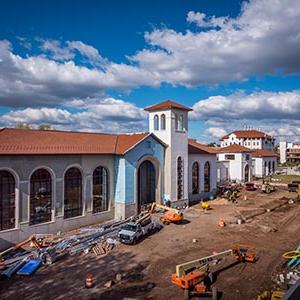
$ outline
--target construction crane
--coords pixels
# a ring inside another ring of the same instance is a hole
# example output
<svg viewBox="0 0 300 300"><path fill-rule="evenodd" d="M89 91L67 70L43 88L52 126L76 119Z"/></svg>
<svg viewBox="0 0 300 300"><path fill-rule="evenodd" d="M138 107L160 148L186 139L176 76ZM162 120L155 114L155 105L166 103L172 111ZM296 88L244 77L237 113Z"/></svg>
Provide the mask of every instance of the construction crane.
<svg viewBox="0 0 300 300"><path fill-rule="evenodd" d="M160 218L160 220L162 223L167 225L171 223L180 223L183 219L183 213L181 212L177 209L162 205L158 204L154 202L151 207L150 212L151 214L155 212L156 209L161 209L165 211L164 215Z"/></svg>
<svg viewBox="0 0 300 300"><path fill-rule="evenodd" d="M198 259L181 264L176 266L176 273L172 274L171 279L173 283L179 287L184 290L184 299L190 299L190 297L194 295L203 296L211 296L213 300L217 300L217 291L215 287L213 289L211 286L213 282L212 273L210 273L209 266L211 262L220 260L226 257L231 256L235 257L237 261L244 262L254 262L257 260L256 251L252 246L241 244L237 244L233 246L233 248L228 250Z"/></svg>

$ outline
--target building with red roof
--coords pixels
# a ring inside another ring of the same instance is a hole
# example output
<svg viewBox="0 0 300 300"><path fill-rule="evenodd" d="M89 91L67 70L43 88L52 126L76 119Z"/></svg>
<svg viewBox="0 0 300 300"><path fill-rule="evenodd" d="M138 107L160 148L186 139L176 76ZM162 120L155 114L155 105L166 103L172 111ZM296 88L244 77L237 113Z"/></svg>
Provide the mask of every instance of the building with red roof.
<svg viewBox="0 0 300 300"><path fill-rule="evenodd" d="M55 233L59 230L63 231L118 218L125 218L136 214L144 207L153 202L163 203L169 199L175 205L187 204L189 200L196 201L211 197L216 191L217 149L202 144L188 138L188 113L193 109L170 100L145 108L149 115L149 132L125 134L113 134L82 132L4 128L0 130L0 202L1 206L0 221L0 248L5 247L7 242L17 243L35 232L44 233Z"/></svg>

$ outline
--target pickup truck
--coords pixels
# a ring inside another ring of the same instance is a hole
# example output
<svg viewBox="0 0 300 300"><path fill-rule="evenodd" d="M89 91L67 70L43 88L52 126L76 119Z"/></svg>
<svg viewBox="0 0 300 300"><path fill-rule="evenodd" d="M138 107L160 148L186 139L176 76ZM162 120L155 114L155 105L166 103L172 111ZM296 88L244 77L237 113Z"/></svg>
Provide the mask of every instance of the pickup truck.
<svg viewBox="0 0 300 300"><path fill-rule="evenodd" d="M292 181L292 183L289 183L288 186L288 191L291 192L297 192L298 186L299 184L300 186L300 181Z"/></svg>
<svg viewBox="0 0 300 300"><path fill-rule="evenodd" d="M145 236L152 233L156 228L156 224L150 219L145 222L141 223L128 222L121 227L121 229L118 234L119 239L121 243L135 245L137 242Z"/></svg>

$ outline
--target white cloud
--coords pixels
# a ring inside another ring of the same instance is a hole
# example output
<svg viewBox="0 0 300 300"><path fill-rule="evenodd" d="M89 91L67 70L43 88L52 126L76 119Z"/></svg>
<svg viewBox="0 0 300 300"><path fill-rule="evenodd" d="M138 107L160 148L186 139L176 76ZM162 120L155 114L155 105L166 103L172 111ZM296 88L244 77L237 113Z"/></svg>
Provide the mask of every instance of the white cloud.
<svg viewBox="0 0 300 300"><path fill-rule="evenodd" d="M194 31L178 32L169 28L156 29L151 32L145 33L146 47L130 56L126 56L129 60L122 63L116 63L102 57L97 48L79 41L37 40L41 45L41 52L38 56L27 55L23 57L13 52L11 44L7 41L0 41L0 104L12 107L16 106L25 107L37 105L42 106L54 106L63 102L79 99L102 97L107 90L116 89L123 91L142 86L159 87L161 83L167 83L172 85L197 86L205 84L215 84L247 80L250 76L282 73L287 74L300 74L300 2L296 0L252 0L243 4L239 15L235 18L224 16L207 16L200 12L189 11L186 21L195 23L199 26L206 27L204 31L200 28Z"/></svg>
<svg viewBox="0 0 300 300"><path fill-rule="evenodd" d="M208 18L205 13L190 11L187 15L187 21L190 23L195 23L198 25L197 26L205 28L210 27L224 27L228 21L228 17L217 17L213 16Z"/></svg>
<svg viewBox="0 0 300 300"><path fill-rule="evenodd" d="M206 129L204 133L209 136L212 136L214 138L220 138L226 134L226 131L222 128L214 127L210 127Z"/></svg>
<svg viewBox="0 0 300 300"><path fill-rule="evenodd" d="M193 112L189 113L192 119L204 122L208 128L206 129L205 134L208 136L218 137L224 133L239 129L243 129L243 125L247 125L257 129L261 129L273 135L278 136L279 140L284 135L295 136L295 139L299 139L300 131L300 91L284 92L268 92L262 91L253 93L248 95L242 92L233 94L228 96L213 96L199 101L193 105Z"/></svg>
<svg viewBox="0 0 300 300"><path fill-rule="evenodd" d="M147 115L142 109L137 107L133 104L122 100L111 98L107 98L105 99L92 99L88 102L78 100L67 103L65 109L51 108L29 108L9 112L1 116L0 121L0 125L4 127L13 127L18 123L28 123L34 126L37 126L41 124L50 124L54 129L73 130L103 132L127 132L142 131L146 129L146 119ZM71 113L69 108L77 108L76 112Z"/></svg>
<svg viewBox="0 0 300 300"><path fill-rule="evenodd" d="M77 53L88 60L86 61L94 66L103 66L109 62L101 56L98 50L94 47L86 44L81 41L66 41L65 43L59 40L52 40L46 39L48 40L38 38L37 41L41 43L40 48L43 52L48 54L53 59L59 61L64 61L73 60Z"/></svg>
<svg viewBox="0 0 300 300"><path fill-rule="evenodd" d="M300 2L296 0L253 0L243 4L240 15L235 18L207 16L199 12L189 12L187 18L188 22L195 22L202 27L209 27L204 31L188 31L184 33L169 29L157 29L145 35L147 41L154 49L144 49L132 57L139 65L153 72L159 72L160 80L174 84L192 86L204 84L214 84L247 80L250 76L281 73L288 74L300 73L300 36L299 32L300 22Z"/></svg>

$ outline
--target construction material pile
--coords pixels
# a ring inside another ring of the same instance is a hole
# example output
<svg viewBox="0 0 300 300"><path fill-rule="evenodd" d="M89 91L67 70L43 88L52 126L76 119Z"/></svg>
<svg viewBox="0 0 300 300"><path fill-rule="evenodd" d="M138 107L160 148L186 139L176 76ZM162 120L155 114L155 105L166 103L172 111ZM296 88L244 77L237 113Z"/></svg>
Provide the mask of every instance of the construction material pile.
<svg viewBox="0 0 300 300"><path fill-rule="evenodd" d="M1 278L11 278L14 274L23 275L30 275L32 274L43 265L50 265L68 255L77 255L82 253L86 254L90 252L96 255L103 255L112 250L118 242L116 239L121 226L129 220L122 221L117 221L95 228L82 228L78 234L75 234L68 237L60 237L49 234L38 234L30 236L28 239L0 253L0 270Z"/></svg>

